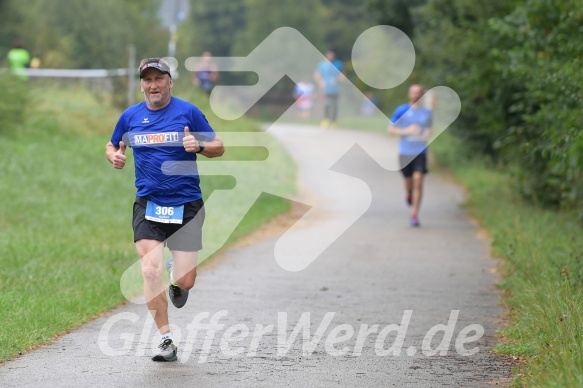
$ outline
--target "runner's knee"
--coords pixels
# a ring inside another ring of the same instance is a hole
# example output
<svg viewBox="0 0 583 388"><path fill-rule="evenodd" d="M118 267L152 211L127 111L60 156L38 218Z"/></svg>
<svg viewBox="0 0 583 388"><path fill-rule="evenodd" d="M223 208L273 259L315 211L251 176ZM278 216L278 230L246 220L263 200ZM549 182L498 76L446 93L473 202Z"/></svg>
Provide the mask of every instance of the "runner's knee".
<svg viewBox="0 0 583 388"><path fill-rule="evenodd" d="M160 264L154 263L150 261L142 261L142 274L145 281L149 283L152 282L156 282L163 278L162 277L164 269L161 263Z"/></svg>
<svg viewBox="0 0 583 388"><path fill-rule="evenodd" d="M194 287L196 276L197 276L196 269L192 270L194 271L190 271L180 278L180 279L176 280L176 285L181 288L184 289L188 290Z"/></svg>

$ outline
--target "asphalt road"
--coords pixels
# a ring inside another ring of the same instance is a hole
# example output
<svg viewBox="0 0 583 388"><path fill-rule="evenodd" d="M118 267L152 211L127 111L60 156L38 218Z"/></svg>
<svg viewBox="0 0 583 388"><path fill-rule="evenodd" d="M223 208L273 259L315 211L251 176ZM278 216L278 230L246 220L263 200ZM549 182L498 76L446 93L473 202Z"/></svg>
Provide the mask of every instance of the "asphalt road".
<svg viewBox="0 0 583 388"><path fill-rule="evenodd" d="M51 344L0 366L0 385L26 387L106 386L111 387L333 387L337 386L354 387L478 387L507 384L512 365L508 360L490 353L503 311L495 285L494 260L488 256L488 244L479 238L477 229L460 206L463 196L460 188L428 174L421 215L422 228L409 228L401 175L396 171L395 142L381 135L351 131L280 125L269 130L287 146L298 163L301 191L297 200L309 206L298 205L292 217L312 214L292 228L286 237L277 242L285 228L277 225L263 238L257 238L231 249L202 267L187 305L181 309L170 308L170 317L179 345L179 362L155 363L149 360L159 339L144 304L129 303L55 341ZM299 261L293 263L294 252L298 252ZM301 259L315 254L314 261Z"/></svg>

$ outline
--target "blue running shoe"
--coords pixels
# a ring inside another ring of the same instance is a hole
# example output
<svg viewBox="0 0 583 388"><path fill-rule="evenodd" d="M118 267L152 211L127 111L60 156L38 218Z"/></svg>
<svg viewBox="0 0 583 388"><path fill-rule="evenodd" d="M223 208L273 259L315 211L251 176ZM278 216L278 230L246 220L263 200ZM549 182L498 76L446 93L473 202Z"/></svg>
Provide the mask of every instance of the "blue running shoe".
<svg viewBox="0 0 583 388"><path fill-rule="evenodd" d="M410 223L411 226L414 227L420 227L420 224L417 216L411 216Z"/></svg>

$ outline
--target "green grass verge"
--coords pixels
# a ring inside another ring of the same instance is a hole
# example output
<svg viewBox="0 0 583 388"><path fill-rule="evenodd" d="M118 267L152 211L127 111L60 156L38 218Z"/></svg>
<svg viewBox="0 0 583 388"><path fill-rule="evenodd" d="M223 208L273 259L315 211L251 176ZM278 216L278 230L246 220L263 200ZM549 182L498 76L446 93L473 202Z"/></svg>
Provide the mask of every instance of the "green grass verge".
<svg viewBox="0 0 583 388"><path fill-rule="evenodd" d="M2 201L0 208L0 312L0 362L43 344L126 300L120 289L120 276L138 259L132 242L131 215L135 190L131 151L126 169L116 172L105 159L104 150L120 112L101 102L84 87L43 82L29 84L34 99L23 123L18 126L0 128L0 197ZM229 244L291 207L287 200L272 196L262 196L228 240ZM295 164L282 150L273 172L257 179L279 178L280 189L292 194L295 182ZM257 126L250 120L242 119L235 122L221 121L208 112L207 119L217 131L258 131ZM203 190L207 196L215 189L233 187L232 179L221 177L203 177ZM240 148L231 151L229 158L233 160L247 160L253 157L249 149ZM229 208L213 212L213 217L228 217ZM199 100L199 96L184 95L174 92L178 97ZM206 236L219 232L205 229ZM197 105L204 105L205 101L197 100ZM241 195L250 195L244 189Z"/></svg>
<svg viewBox="0 0 583 388"><path fill-rule="evenodd" d="M444 132L432 145L432 150L440 164L446 166L467 189L467 207L489 232L492 238L492 254L503 259L503 280L499 285L505 292L504 302L509 308L507 328L500 332L500 343L495 349L498 353L517 357L520 361L515 369L514 386L543 386L568 387L583 386L583 231L570 214L562 214L535 207L516 195L511 171L496 168L476 159L469 159L459 152L464 146L457 140Z"/></svg>

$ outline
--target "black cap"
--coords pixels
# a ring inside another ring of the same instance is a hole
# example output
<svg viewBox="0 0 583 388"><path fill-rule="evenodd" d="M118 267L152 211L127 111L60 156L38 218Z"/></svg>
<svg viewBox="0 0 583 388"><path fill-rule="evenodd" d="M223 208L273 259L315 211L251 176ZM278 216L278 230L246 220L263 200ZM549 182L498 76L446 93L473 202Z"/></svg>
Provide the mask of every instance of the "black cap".
<svg viewBox="0 0 583 388"><path fill-rule="evenodd" d="M171 75L169 67L165 63L160 61L160 59L154 59L145 63L139 68L140 78L142 78L143 73L149 68L155 68L162 72L163 73L168 74L171 78Z"/></svg>

